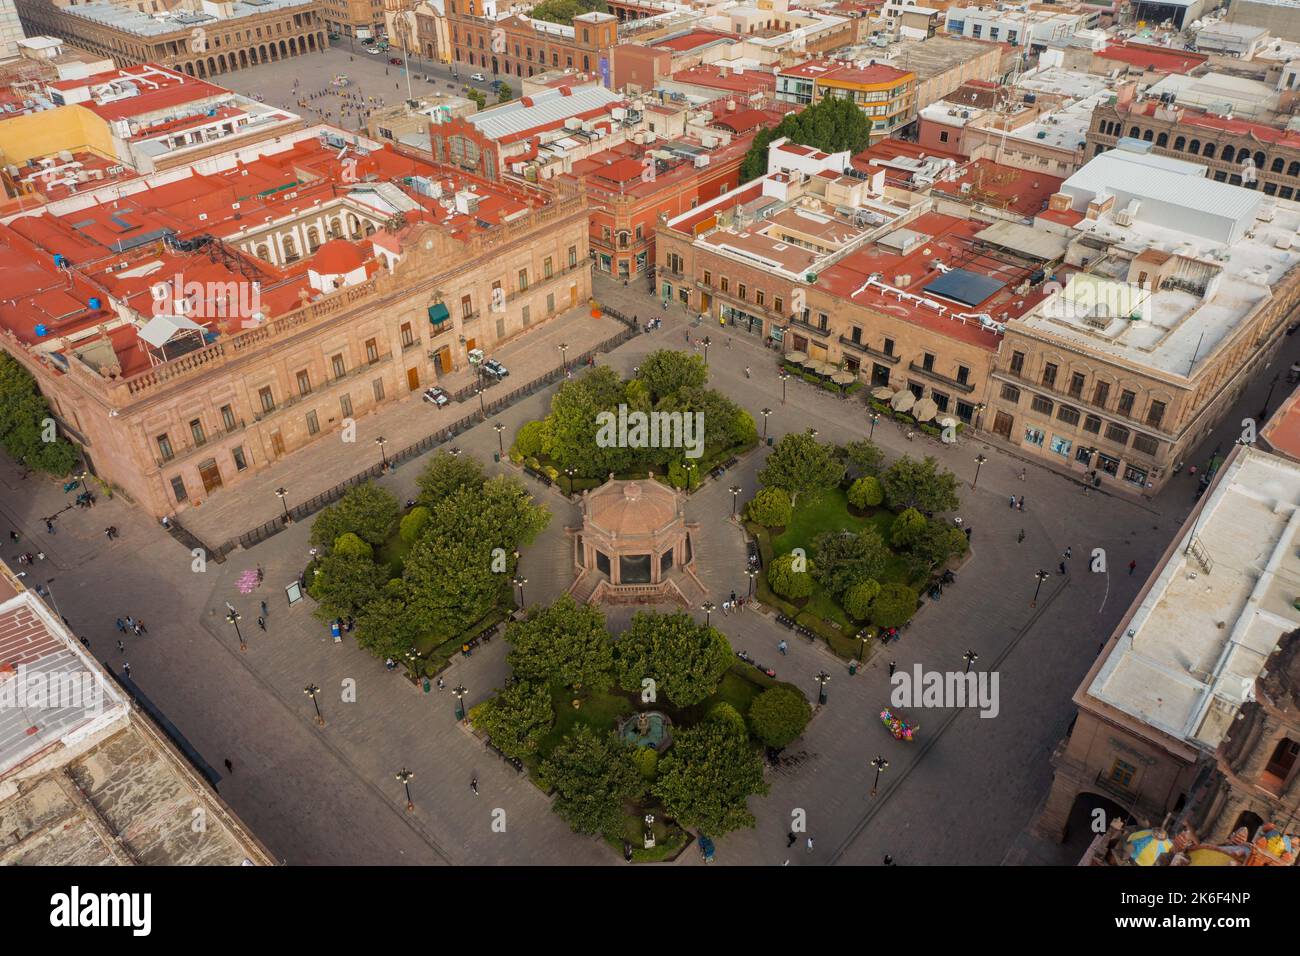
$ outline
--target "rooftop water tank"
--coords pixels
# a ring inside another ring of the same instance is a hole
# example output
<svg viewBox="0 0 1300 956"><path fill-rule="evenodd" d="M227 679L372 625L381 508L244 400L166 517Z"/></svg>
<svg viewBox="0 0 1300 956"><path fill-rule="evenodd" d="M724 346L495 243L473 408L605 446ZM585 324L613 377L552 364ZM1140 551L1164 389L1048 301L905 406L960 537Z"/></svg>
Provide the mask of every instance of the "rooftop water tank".
<svg viewBox="0 0 1300 956"><path fill-rule="evenodd" d="M101 300L97 297L91 297L88 301L89 309L97 311L101 308Z"/></svg>
<svg viewBox="0 0 1300 956"><path fill-rule="evenodd" d="M45 337L48 333L48 329L46 325L42 324L39 324L35 326L34 332L37 337Z"/></svg>

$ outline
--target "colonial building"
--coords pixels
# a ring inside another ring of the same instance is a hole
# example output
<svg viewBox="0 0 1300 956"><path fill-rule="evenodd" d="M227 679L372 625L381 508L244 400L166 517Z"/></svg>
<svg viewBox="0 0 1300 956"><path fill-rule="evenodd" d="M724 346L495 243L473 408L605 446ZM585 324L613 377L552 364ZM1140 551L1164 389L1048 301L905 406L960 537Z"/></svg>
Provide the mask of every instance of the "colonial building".
<svg viewBox="0 0 1300 956"><path fill-rule="evenodd" d="M166 13L149 13L123 2L77 4L51 0L15 0L25 28L30 33L47 33L69 39L84 49L111 58L119 67L148 62L170 67L196 77L210 77L254 65L327 49L321 0L267 0L254 6L227 0L199 3L193 0L164 6Z"/></svg>
<svg viewBox="0 0 1300 956"><path fill-rule="evenodd" d="M445 0L450 28L453 60L488 74L524 77L556 67L610 76L610 52L617 42L618 18L611 14L593 12L576 16L570 25L529 18L521 14L498 14L496 0Z"/></svg>
<svg viewBox="0 0 1300 956"><path fill-rule="evenodd" d="M1205 167L1119 149L1093 159L1065 183L1036 223L1044 230L1058 229L1068 242L1053 278L1058 290L1007 328L994 374L1000 383L991 400L991 430L1027 453L1121 489L1145 494L1160 486L1275 356L1300 296L1300 254L1290 247L1300 223L1300 205L1266 200L1259 192L1207 179Z"/></svg>
<svg viewBox="0 0 1300 956"><path fill-rule="evenodd" d="M146 177L48 204L36 213L8 218L0 231L0 263L22 277L0 310L1 345L32 371L67 431L84 446L91 469L159 517L186 508L386 403L410 398L468 360L469 350L493 346L589 298L586 204L580 193L567 186L548 191L484 180L429 161L425 154L318 127L205 162L202 171Z"/></svg>

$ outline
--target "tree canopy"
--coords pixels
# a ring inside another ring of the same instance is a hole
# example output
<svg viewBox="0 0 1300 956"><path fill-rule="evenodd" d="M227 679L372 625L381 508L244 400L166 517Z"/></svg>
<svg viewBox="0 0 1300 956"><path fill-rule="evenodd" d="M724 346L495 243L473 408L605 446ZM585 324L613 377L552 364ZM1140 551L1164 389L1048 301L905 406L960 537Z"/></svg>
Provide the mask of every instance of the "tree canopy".
<svg viewBox="0 0 1300 956"><path fill-rule="evenodd" d="M759 130L740 165L740 182L746 182L766 173L768 166L768 147L773 141L785 137L797 143L831 153L847 150L856 153L870 146L871 120L853 101L840 97L828 96L820 101L807 107L801 111L788 113L776 127Z"/></svg>
<svg viewBox="0 0 1300 956"><path fill-rule="evenodd" d="M932 456L920 461L905 456L893 463L881 476L886 502L890 509L900 512L908 508L914 508L922 512L933 514L957 509L959 502L956 491L958 478L951 472L940 468Z"/></svg>
<svg viewBox="0 0 1300 956"><path fill-rule="evenodd" d="M78 463L78 448L59 434L48 402L39 392L34 378L19 362L7 353L0 351L0 442L11 457L33 469L61 477L70 473Z"/></svg>
<svg viewBox="0 0 1300 956"><path fill-rule="evenodd" d="M574 17L587 12L608 12L608 8L604 0L543 0L527 13L530 18L566 25L570 25Z"/></svg>
<svg viewBox="0 0 1300 956"><path fill-rule="evenodd" d="M392 493L372 482L366 482L348 490L339 501L323 509L314 520L310 536L312 544L328 552L342 535L350 533L374 546L381 545L387 539L400 513L400 504Z"/></svg>
<svg viewBox="0 0 1300 956"><path fill-rule="evenodd" d="M737 829L754 826L754 817L746 805L749 796L767 793L769 788L763 779L762 759L752 746L743 728L738 730L732 721L720 714L711 717L694 727L685 727L675 731L673 747L660 759L658 778L651 791L662 801L668 815L686 827L696 828L707 835L720 836Z"/></svg>
<svg viewBox="0 0 1300 956"><path fill-rule="evenodd" d="M555 717L550 693L546 685L521 682L512 685L493 698L472 709L469 716L474 727L489 735L492 745L508 756L521 759L534 753L542 738L552 727Z"/></svg>
<svg viewBox="0 0 1300 956"><path fill-rule="evenodd" d="M548 607L533 610L525 620L511 622L504 636L512 646L507 659L516 677L531 681L562 684L568 687L579 685L602 690L610 686L613 670L613 646L602 611L588 604L578 605L571 596L565 595Z"/></svg>
<svg viewBox="0 0 1300 956"><path fill-rule="evenodd" d="M622 832L624 803L640 795L645 787L645 779L635 766L636 752L619 740L615 733L600 734L585 724L579 724L552 751L540 765L538 775L543 784L555 788L557 794L554 804L555 811L575 832L616 836ZM653 749L645 748L653 756Z"/></svg>
<svg viewBox="0 0 1300 956"><path fill-rule="evenodd" d="M430 508L463 487L479 488L487 479L480 461L466 454L453 455L449 452L440 450L432 456L427 467L415 480L419 489L417 500L420 505Z"/></svg>
<svg viewBox="0 0 1300 956"><path fill-rule="evenodd" d="M834 455L831 446L817 441L809 431L786 434L776 444L756 476L764 486L782 488L790 494L792 501L796 500L799 493L835 487L843 476L845 466Z"/></svg>
<svg viewBox="0 0 1300 956"><path fill-rule="evenodd" d="M850 586L869 579L879 579L890 557L890 551L880 535L871 527L865 527L858 532L831 531L819 533L813 542L816 558L815 576L824 589L838 599Z"/></svg>
<svg viewBox="0 0 1300 956"><path fill-rule="evenodd" d="M790 688L778 686L766 689L755 698L750 707L749 720L755 734L768 745L774 747L784 747L801 735L811 717L811 708L805 696Z"/></svg>
<svg viewBox="0 0 1300 956"><path fill-rule="evenodd" d="M653 679L658 690L676 707L686 707L699 702L713 693L731 661L731 649L725 637L717 629L697 623L685 612L662 614L642 611L635 614L630 625L615 643L615 662L619 685L625 690L640 691L645 678Z"/></svg>

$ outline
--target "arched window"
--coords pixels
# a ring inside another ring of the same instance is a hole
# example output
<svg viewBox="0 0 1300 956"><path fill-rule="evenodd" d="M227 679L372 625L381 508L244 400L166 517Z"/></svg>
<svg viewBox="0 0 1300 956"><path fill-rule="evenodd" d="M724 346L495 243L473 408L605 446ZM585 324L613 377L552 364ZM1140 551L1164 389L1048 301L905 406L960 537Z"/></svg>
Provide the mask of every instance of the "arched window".
<svg viewBox="0 0 1300 956"><path fill-rule="evenodd" d="M1133 126L1130 130L1129 135L1130 138L1136 139L1140 138L1140 131L1137 126Z"/></svg>
<svg viewBox="0 0 1300 956"><path fill-rule="evenodd" d="M1153 130L1147 129L1144 133L1142 139L1147 142L1152 142L1153 138Z"/></svg>
<svg viewBox="0 0 1300 956"><path fill-rule="evenodd" d="M313 226L308 228L307 233L307 243L309 252L314 252L321 245L318 229Z"/></svg>
<svg viewBox="0 0 1300 956"><path fill-rule="evenodd" d="M270 261L269 251L266 244L258 244L256 252L257 257L266 261Z"/></svg>
<svg viewBox="0 0 1300 956"><path fill-rule="evenodd" d="M1220 159L1225 163L1231 163L1235 158L1235 152L1233 147L1229 146L1225 146L1220 154Z"/></svg>
<svg viewBox="0 0 1300 956"><path fill-rule="evenodd" d="M340 220L336 217L329 220L328 231L329 238L338 238L342 235Z"/></svg>
<svg viewBox="0 0 1300 956"><path fill-rule="evenodd" d="M1186 141L1184 137L1180 136L1174 140L1173 150L1177 151L1185 151Z"/></svg>
<svg viewBox="0 0 1300 956"><path fill-rule="evenodd" d="M1300 175L1300 162L1291 162L1288 167L1287 172L1287 176L1295 176Z"/></svg>
<svg viewBox="0 0 1300 956"><path fill-rule="evenodd" d="M357 239L361 238L361 234L359 222L356 216L352 215L348 215L348 225L350 238Z"/></svg>
<svg viewBox="0 0 1300 956"><path fill-rule="evenodd" d="M1257 169L1262 169L1265 167L1267 160L1266 155L1261 151L1256 151L1253 156L1253 162Z"/></svg>
<svg viewBox="0 0 1300 956"><path fill-rule="evenodd" d="M285 236L283 239L283 246L286 262L292 262L299 258L296 247L295 239L291 236Z"/></svg>
<svg viewBox="0 0 1300 956"><path fill-rule="evenodd" d="M1188 151L1193 154L1198 154L1200 151L1201 145L1200 140L1194 139L1189 143Z"/></svg>
<svg viewBox="0 0 1300 956"><path fill-rule="evenodd" d="M1167 133L1161 132L1156 139L1156 146L1159 148L1167 147L1168 139Z"/></svg>
<svg viewBox="0 0 1300 956"><path fill-rule="evenodd" d="M1213 159L1215 155L1215 146L1211 143L1206 143L1204 148L1203 157Z"/></svg>

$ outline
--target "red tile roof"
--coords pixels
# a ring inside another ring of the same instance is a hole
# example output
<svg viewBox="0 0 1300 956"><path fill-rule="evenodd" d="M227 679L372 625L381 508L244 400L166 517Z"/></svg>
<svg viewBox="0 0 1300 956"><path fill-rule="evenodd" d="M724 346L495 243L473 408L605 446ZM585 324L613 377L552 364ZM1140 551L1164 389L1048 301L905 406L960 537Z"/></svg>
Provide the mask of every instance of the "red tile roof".
<svg viewBox="0 0 1300 956"><path fill-rule="evenodd" d="M1104 59L1119 61L1144 70L1148 69L1166 73L1187 74L1206 63L1209 59L1205 55L1175 50L1165 47L1131 43L1108 45L1096 55Z"/></svg>
<svg viewBox="0 0 1300 956"><path fill-rule="evenodd" d="M771 92L775 91L776 79L773 73L745 70L742 74L728 69L724 76L721 68L710 65L700 65L672 74L672 79L678 82L732 92L744 93Z"/></svg>

